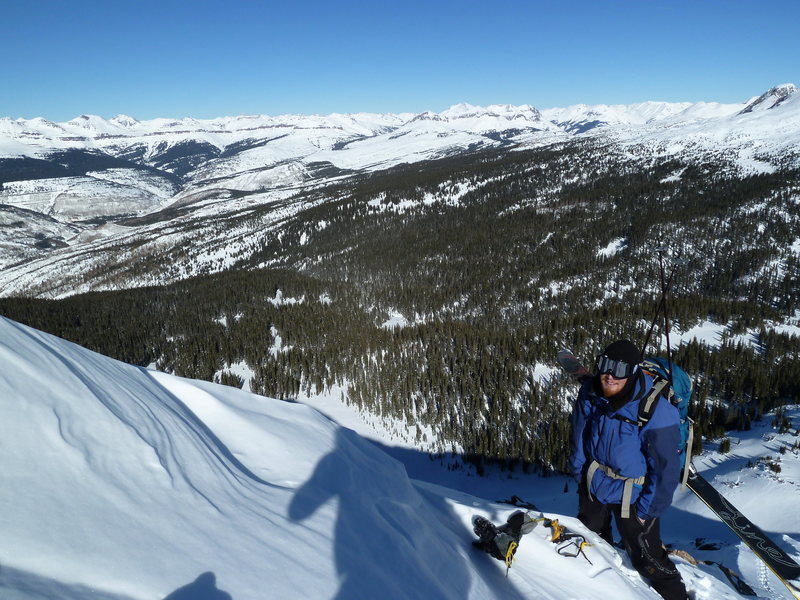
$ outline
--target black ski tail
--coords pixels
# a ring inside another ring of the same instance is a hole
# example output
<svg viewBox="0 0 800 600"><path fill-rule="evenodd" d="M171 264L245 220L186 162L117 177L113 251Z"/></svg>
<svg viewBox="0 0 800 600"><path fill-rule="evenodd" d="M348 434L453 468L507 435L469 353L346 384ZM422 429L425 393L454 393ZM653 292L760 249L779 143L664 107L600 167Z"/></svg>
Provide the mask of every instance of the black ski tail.
<svg viewBox="0 0 800 600"><path fill-rule="evenodd" d="M557 361L568 374L581 384L592 377L592 375L579 359L569 350L564 349L558 352L557 357Z"/></svg>
<svg viewBox="0 0 800 600"><path fill-rule="evenodd" d="M770 539L762 530L746 517L714 488L709 482L692 468L688 478L687 485L761 560L786 586L796 598L800 599L800 565Z"/></svg>

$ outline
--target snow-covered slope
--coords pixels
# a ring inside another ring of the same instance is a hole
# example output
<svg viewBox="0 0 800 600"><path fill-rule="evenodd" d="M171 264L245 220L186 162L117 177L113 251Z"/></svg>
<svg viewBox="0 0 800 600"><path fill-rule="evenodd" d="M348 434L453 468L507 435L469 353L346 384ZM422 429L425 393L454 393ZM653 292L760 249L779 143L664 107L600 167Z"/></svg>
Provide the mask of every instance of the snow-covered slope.
<svg viewBox="0 0 800 600"><path fill-rule="evenodd" d="M229 117L207 120L188 118L178 120L160 119L141 121L122 115L107 120L94 115L83 115L65 123L54 123L40 118L28 120L4 118L0 120L0 137L15 140L29 147L24 154L29 156L46 153L52 150L77 147L114 150L126 146L141 145L145 150L144 155L148 157L164 150L164 141L173 145L186 140L206 142L220 149L245 140L270 139L294 130L339 132L339 137L368 136L386 129L391 129L406 121L409 115L386 115L360 113L349 115L332 114L327 116L286 115L275 117L261 115ZM12 153L1 146L0 150L7 154Z"/></svg>
<svg viewBox="0 0 800 600"><path fill-rule="evenodd" d="M746 107L742 110L742 114L756 111L769 110L775 108L788 99L798 91L794 84L789 83L777 86L769 90L754 100L748 103Z"/></svg>
<svg viewBox="0 0 800 600"><path fill-rule="evenodd" d="M0 349L3 435L2 566L16 575L0 583L4 598L90 598L76 589L95 590L109 598L161 599L204 573L213 573L220 587L239 600L274 598L373 598L388 590L396 598L490 598L486 584L469 576L466 551L452 552L458 538L434 514L434 507L412 486L401 464L308 407L256 397L233 389L184 380L124 365L0 318ZM25 594L34 585L46 586L42 595Z"/></svg>
<svg viewBox="0 0 800 600"><path fill-rule="evenodd" d="M211 120L184 119L139 121L121 114L109 120L86 114L61 124L41 119L0 119L0 159L53 161L63 165L60 152L82 152L91 157L106 156L134 165L150 167L182 178L185 185L196 188L211 184L222 188L222 182L237 190L258 191L307 180L306 166L326 163L340 169L360 170L386 167L509 142L539 145L585 133L619 134L621 138L656 136L677 139L702 131L711 140L724 146L747 146L766 138L784 146L797 144L796 118L797 88L786 83L740 104L646 102L628 105L579 105L540 111L531 106L494 105L479 107L461 103L439 113L298 115L225 117ZM28 162L19 175L0 173L0 181L29 181L37 170ZM251 175L285 164L295 164L294 172L276 172L274 181L268 173L255 177ZM18 164L0 162L4 170L20 168ZM134 204L131 213L153 208ZM782 127L774 121L789 119Z"/></svg>
<svg viewBox="0 0 800 600"><path fill-rule="evenodd" d="M5 183L0 191L0 203L28 209L69 222L101 216L107 217L130 214L138 214L150 212L163 206L165 202L175 194L177 187L167 180L149 172L132 169L108 169L97 173L89 172L86 176L50 178Z"/></svg>
<svg viewBox="0 0 800 600"><path fill-rule="evenodd" d="M78 227L64 223L38 212L5 204L0 204L0 226L4 234L0 238L0 270L4 270L13 263L35 258L44 252L67 245L65 240L73 238L80 231Z"/></svg>
<svg viewBox="0 0 800 600"><path fill-rule="evenodd" d="M2 425L2 517L0 521L0 593L11 600L87 600L323 598L513 598L656 598L620 552L599 541L571 517L575 494L563 495L564 479L531 476L478 479L451 473L407 449L395 453L406 465L307 406L260 397L231 388L182 379L117 362L0 317L0 421ZM795 507L800 474L795 450L784 455L780 476L757 467L735 471L748 458L791 442L790 434L777 435L766 430L743 438L730 457L710 453L701 460L717 484L730 485L731 499L775 536L781 545L800 557L800 534ZM484 490L492 497L505 497L511 488L536 500L548 515L586 534L595 545L587 549L588 560L558 556L542 527L524 538L508 578L502 564L470 547L470 517L476 512L500 523L512 512L511 508L466 492ZM762 597L788 597L785 591L731 535L683 492L665 525L666 539L690 543L697 538L721 542L714 557L741 571ZM696 599L738 598L721 572L711 566L677 563ZM407 468L428 481L409 479Z"/></svg>
<svg viewBox="0 0 800 600"><path fill-rule="evenodd" d="M700 118L695 107L686 110L687 120L679 115L636 128L617 128L608 131L609 138L624 147L633 147L656 158L663 158L671 156L693 156L702 157L709 154L726 157L744 173L763 172L773 172L781 165L797 165L800 155L800 94L793 85L788 84L773 89L746 105L734 114L710 117L700 109Z"/></svg>
<svg viewBox="0 0 800 600"><path fill-rule="evenodd" d="M574 133L582 133L597 127L604 127L624 125L641 125L675 116L698 105L690 103L645 102L631 105L587 105L583 104L562 108L547 109L542 111L543 117L559 125L569 132ZM717 116L724 113L716 113Z"/></svg>

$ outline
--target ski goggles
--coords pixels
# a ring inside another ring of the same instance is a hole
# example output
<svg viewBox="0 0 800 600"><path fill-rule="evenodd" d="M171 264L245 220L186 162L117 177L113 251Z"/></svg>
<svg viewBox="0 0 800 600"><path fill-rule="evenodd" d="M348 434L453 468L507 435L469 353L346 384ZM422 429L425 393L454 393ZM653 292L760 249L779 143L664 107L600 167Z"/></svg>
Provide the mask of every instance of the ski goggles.
<svg viewBox="0 0 800 600"><path fill-rule="evenodd" d="M635 372L637 365L632 365L623 361L612 359L604 355L602 355L597 358L596 366L600 375L607 374L611 375L614 379L625 379L629 377Z"/></svg>

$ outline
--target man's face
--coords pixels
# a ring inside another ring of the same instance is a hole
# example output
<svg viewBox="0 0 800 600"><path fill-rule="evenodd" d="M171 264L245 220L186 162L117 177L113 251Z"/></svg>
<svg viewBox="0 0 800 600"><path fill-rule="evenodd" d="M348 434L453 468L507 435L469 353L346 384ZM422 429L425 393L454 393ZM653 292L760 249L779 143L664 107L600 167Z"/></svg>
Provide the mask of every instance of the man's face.
<svg viewBox="0 0 800 600"><path fill-rule="evenodd" d="M614 378L611 374L603 374L600 378L603 396L607 398L620 392L625 386L628 380L627 378L619 379Z"/></svg>

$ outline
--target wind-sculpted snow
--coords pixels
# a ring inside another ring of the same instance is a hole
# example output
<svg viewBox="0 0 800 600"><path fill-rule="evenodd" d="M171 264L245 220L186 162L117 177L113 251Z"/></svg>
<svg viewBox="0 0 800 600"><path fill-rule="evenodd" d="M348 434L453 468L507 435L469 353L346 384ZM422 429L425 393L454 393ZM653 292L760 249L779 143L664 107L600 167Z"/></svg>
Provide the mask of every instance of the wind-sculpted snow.
<svg viewBox="0 0 800 600"><path fill-rule="evenodd" d="M459 539L430 515L431 507L411 485L402 466L348 430L344 430L306 406L257 397L233 389L179 379L117 362L0 318L0 393L4 428L2 566L27 575L17 582L7 576L0 583L19 592L38 577L99 590L106 598L162 598L206 572L214 572L221 588L238 600L273 598L372 598L389 589L392 597L485 598L485 586L471 581L465 553L449 549Z"/></svg>

